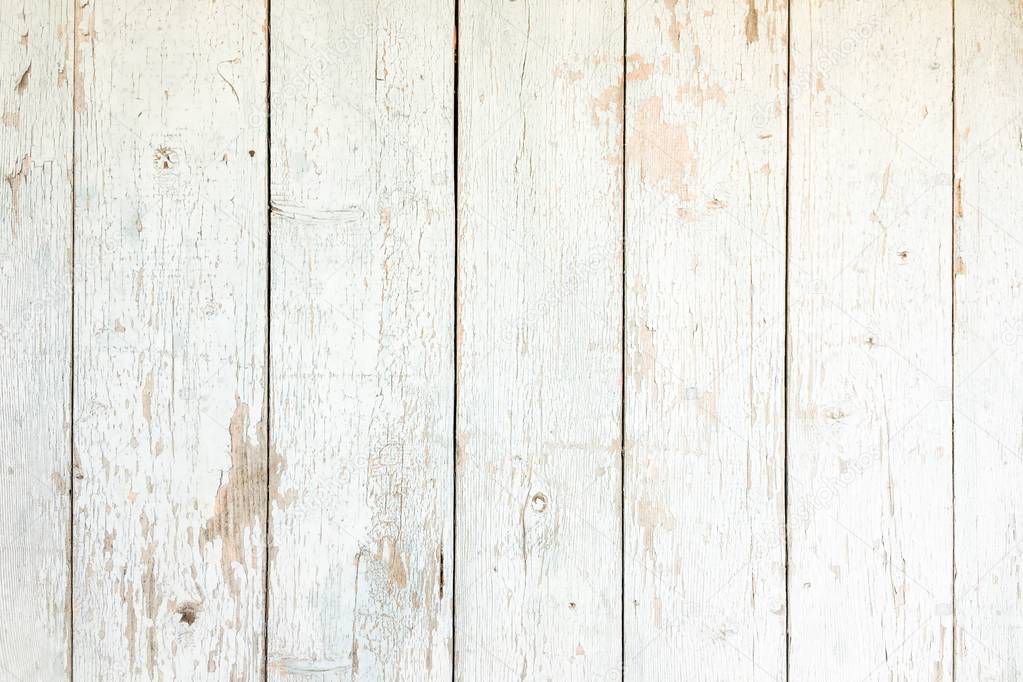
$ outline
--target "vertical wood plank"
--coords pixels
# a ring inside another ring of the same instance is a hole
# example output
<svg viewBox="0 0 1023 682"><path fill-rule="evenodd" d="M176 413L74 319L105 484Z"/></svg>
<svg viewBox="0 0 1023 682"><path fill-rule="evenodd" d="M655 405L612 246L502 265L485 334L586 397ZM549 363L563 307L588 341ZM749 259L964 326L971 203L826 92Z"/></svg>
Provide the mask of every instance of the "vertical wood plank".
<svg viewBox="0 0 1023 682"><path fill-rule="evenodd" d="M266 334L266 62L265 7L240 0L151 3L128 0L78 1L75 71L76 100L75 439L75 679L259 679L263 670L266 470L265 412Z"/></svg>
<svg viewBox="0 0 1023 682"><path fill-rule="evenodd" d="M1020 260L1023 250L1023 205L1018 194L1023 176L1023 116L1018 95L1023 84L1023 7L1013 3L981 0L956 3L956 238L955 439L957 679L962 680L1009 680L1023 678L1023 572L1020 482L1023 477L1022 429L1018 411L1023 395L1023 361L1019 353L1023 332L1023 265Z"/></svg>
<svg viewBox="0 0 1023 682"><path fill-rule="evenodd" d="M789 393L789 475L791 680L950 678L952 673L951 285L952 2L798 2L792 3Z"/></svg>
<svg viewBox="0 0 1023 682"><path fill-rule="evenodd" d="M464 0L460 5L459 82L458 493L456 604L456 679L620 679L620 573L622 226L622 48L624 8L620 0L549 3Z"/></svg>
<svg viewBox="0 0 1023 682"><path fill-rule="evenodd" d="M626 251L625 680L725 679L772 680L785 672L784 395L787 2L776 0L726 3L703 1L641 3L629 15L626 94Z"/></svg>
<svg viewBox="0 0 1023 682"><path fill-rule="evenodd" d="M450 680L452 648L454 330L453 39L455 15L452 0L324 3L313 0L273 0L271 24L272 253L271 352L272 434L269 647L270 679Z"/></svg>
<svg viewBox="0 0 1023 682"><path fill-rule="evenodd" d="M4 386L0 404L0 439L3 465L0 474L4 493L0 498L0 679L67 680L70 652L69 555L71 295L71 213L72 95L70 70L73 10L66 0L27 2L0 0L0 170L4 181L0 188L0 351L0 377Z"/></svg>

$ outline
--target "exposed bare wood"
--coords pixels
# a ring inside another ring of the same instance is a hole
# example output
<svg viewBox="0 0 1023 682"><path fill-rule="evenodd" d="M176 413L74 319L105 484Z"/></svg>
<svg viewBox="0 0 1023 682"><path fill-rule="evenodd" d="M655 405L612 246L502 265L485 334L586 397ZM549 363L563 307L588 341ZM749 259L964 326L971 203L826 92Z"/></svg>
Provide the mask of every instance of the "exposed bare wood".
<svg viewBox="0 0 1023 682"><path fill-rule="evenodd" d="M272 7L272 301L271 374L272 434L269 645L270 679L450 680L452 651L454 331L453 54L454 7L450 0L325 3L312 0L274 0Z"/></svg>
<svg viewBox="0 0 1023 682"><path fill-rule="evenodd" d="M1020 483L1023 479L1023 427L1018 413L1023 394L1023 360L1019 354L1023 333L1023 300L1020 295L1023 278L1023 202L1018 191L1023 177L1023 107L1018 96L1023 82L1023 6L1013 3L979 0L956 2L956 154L954 208L956 247L954 266L956 306L955 367L956 662L958 680L1009 680L1023 677L1023 569Z"/></svg>
<svg viewBox="0 0 1023 682"><path fill-rule="evenodd" d="M45 0L30 3L0 0L0 199L0 377L3 387L0 397L0 483L4 487L0 499L0 680L67 680L70 661L70 540L71 432L70 407L72 220L72 92L70 81L73 14L69 2Z"/></svg>
<svg viewBox="0 0 1023 682"><path fill-rule="evenodd" d="M458 492L456 602L456 680L556 679L589 680L620 676L620 573L622 236L622 37L625 8L620 0L549 3L465 1L460 2L458 350Z"/></svg>
<svg viewBox="0 0 1023 682"><path fill-rule="evenodd" d="M932 2L823 3L801 0L792 4L788 427L790 674L792 680L848 679L853 680L950 679L952 675L951 239L952 43L951 0Z"/></svg>
<svg viewBox="0 0 1023 682"><path fill-rule="evenodd" d="M75 449L77 472L74 517L74 679L260 679L264 664L266 429L266 53L265 17L257 4L235 0L151 4L129 0L79 1L73 78L76 86Z"/></svg>
<svg viewBox="0 0 1023 682"><path fill-rule="evenodd" d="M626 188L626 297L625 678L639 680L717 679L772 680L785 672L784 395L787 2L720 3L710 1L642 4L628 14Z"/></svg>

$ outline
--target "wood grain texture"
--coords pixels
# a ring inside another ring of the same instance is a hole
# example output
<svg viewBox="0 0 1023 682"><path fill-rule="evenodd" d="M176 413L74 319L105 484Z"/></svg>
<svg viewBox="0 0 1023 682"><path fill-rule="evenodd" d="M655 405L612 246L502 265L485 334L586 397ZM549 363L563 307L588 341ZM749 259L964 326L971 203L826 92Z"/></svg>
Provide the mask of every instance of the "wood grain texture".
<svg viewBox="0 0 1023 682"><path fill-rule="evenodd" d="M1023 255L1023 105L1023 6L1016 0L639 0L349 0L0 0L0 483L0 680L587 680L987 681L1023 678L1023 541L1020 536Z"/></svg>
<svg viewBox="0 0 1023 682"><path fill-rule="evenodd" d="M787 2L722 3L704 1L641 4L629 13L626 94L626 235L625 680L723 679L772 681L785 672L784 390Z"/></svg>
<svg viewBox="0 0 1023 682"><path fill-rule="evenodd" d="M456 600L456 679L467 681L525 679L593 680L620 678L620 572L622 228L622 39L624 16L621 0L548 3L464 0L460 4L459 82L458 493Z"/></svg>
<svg viewBox="0 0 1023 682"><path fill-rule="evenodd" d="M799 2L792 2L789 348L789 394L790 680L870 680L950 679L952 673L951 278L952 2Z"/></svg>
<svg viewBox="0 0 1023 682"><path fill-rule="evenodd" d="M450 680L452 651L454 328L453 40L455 15L451 0L325 3L310 0L275 0L272 5L272 437L269 643L270 679Z"/></svg>
<svg viewBox="0 0 1023 682"><path fill-rule="evenodd" d="M76 115L75 414L74 605L75 679L118 679L256 680L263 674L266 460L265 420L266 328L266 62L265 7L240 0L203 0L154 4L129 0L79 1L75 58Z"/></svg>
<svg viewBox="0 0 1023 682"><path fill-rule="evenodd" d="M69 2L0 0L0 213L0 382L4 386L0 400L0 484L5 492L0 496L0 680L67 680L70 651L69 555L70 547L70 462L71 260L72 228L71 214L72 92L70 81L73 12Z"/></svg>
<svg viewBox="0 0 1023 682"><path fill-rule="evenodd" d="M955 215L956 227L955 292L956 300L955 375L956 628L957 678L963 682L1023 679L1023 549L1020 484L1023 479L1023 429L1018 411L1023 395L1023 358L1019 355L1023 334L1023 202L1018 194L1023 176L1023 110L1018 95L1023 83L1023 6L1012 3L981 0L956 4L956 124Z"/></svg>

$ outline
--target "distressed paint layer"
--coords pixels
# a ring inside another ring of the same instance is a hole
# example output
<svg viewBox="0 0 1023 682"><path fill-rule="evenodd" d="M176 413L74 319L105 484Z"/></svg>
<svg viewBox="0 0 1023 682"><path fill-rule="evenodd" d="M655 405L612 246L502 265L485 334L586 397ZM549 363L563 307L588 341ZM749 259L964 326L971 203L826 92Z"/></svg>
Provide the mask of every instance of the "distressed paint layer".
<svg viewBox="0 0 1023 682"><path fill-rule="evenodd" d="M272 298L271 302L272 472L269 644L270 679L283 681L314 674L318 679L451 680L452 596L453 536L454 285L453 110L454 61L450 39L456 21L451 0L325 3L314 0L275 0L272 4Z"/></svg>
<svg viewBox="0 0 1023 682"><path fill-rule="evenodd" d="M456 680L617 679L621 675L620 584L622 221L622 35L625 5L619 0L587 0L577 3L503 2L460 2L458 321L458 495L456 609Z"/></svg>
<svg viewBox="0 0 1023 682"><path fill-rule="evenodd" d="M75 679L259 679L263 672L266 493L266 136L266 37L258 10L243 2L149 4L114 0L100 3L79 2L74 72L76 96L75 447L78 469L75 502Z"/></svg>
<svg viewBox="0 0 1023 682"><path fill-rule="evenodd" d="M956 660L959 680L1007 680L1023 678L1023 568L1020 483L1023 478L1023 426L1019 414L1023 396L1023 361L1019 352L1023 337L1023 232L1023 204L1019 191L1023 177L1023 128L1018 94L1023 83L1023 4L978 0L956 4L955 258L955 366Z"/></svg>
<svg viewBox="0 0 1023 682"><path fill-rule="evenodd" d="M783 30L771 40L756 39L786 25L786 2L761 3L764 10L708 0L682 3L649 3L629 12L626 141L626 252L625 647L625 680L730 679L774 681L785 671L784 421L786 38Z"/></svg>
<svg viewBox="0 0 1023 682"><path fill-rule="evenodd" d="M883 680L952 677L951 241L952 199L952 2L819 3L802 0L792 4L792 94L789 257L789 553L790 673L792 680L845 679Z"/></svg>
<svg viewBox="0 0 1023 682"><path fill-rule="evenodd" d="M70 52L72 11L69 2L48 0L27 3L0 0L0 177L0 334L0 487L0 680L67 680L70 660L70 614L69 585L71 455L70 440L71 278L72 221L71 216L71 90L61 79Z"/></svg>

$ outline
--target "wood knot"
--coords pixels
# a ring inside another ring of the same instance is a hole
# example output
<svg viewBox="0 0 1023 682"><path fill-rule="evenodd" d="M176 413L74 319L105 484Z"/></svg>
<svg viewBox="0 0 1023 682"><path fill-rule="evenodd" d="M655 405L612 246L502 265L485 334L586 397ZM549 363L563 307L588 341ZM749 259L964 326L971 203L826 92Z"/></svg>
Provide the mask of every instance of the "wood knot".
<svg viewBox="0 0 1023 682"><path fill-rule="evenodd" d="M190 626L195 622L197 615L197 605L193 603L187 603L180 606L177 610L180 622Z"/></svg>
<svg viewBox="0 0 1023 682"><path fill-rule="evenodd" d="M158 147L154 154L154 166L159 171L171 170L178 163L178 154L172 149L165 146Z"/></svg>
<svg viewBox="0 0 1023 682"><path fill-rule="evenodd" d="M534 511L541 513L546 510L548 502L546 497L541 493L536 493L531 500L531 505Z"/></svg>

